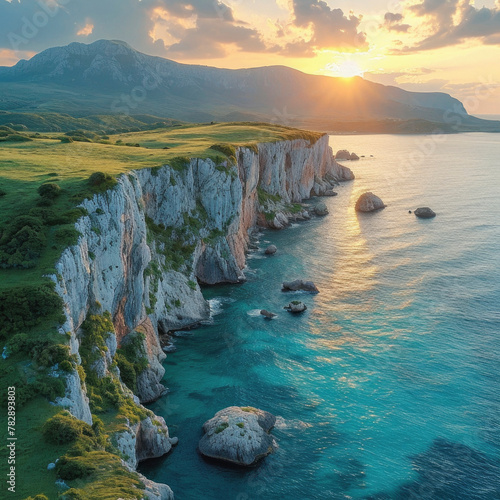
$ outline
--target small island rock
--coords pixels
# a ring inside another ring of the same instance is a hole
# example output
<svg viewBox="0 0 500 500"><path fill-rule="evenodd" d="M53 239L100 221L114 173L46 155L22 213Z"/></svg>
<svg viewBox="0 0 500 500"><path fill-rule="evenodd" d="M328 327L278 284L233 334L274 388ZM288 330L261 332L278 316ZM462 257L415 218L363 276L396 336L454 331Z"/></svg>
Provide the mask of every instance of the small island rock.
<svg viewBox="0 0 500 500"><path fill-rule="evenodd" d="M335 156L336 161L337 160L349 160L351 159L351 155L349 151L345 150L338 150Z"/></svg>
<svg viewBox="0 0 500 500"><path fill-rule="evenodd" d="M272 319L276 317L277 316L276 314L266 310L261 310L260 313L262 315L266 318L268 319Z"/></svg>
<svg viewBox="0 0 500 500"><path fill-rule="evenodd" d="M241 407L233 406L221 410L211 419L205 422L203 426L204 435L199 442L199 450L201 454L207 457L228 462L242 466L251 466L255 464L261 459L274 451L275 441L269 433L274 426L277 418L270 413L251 407Z"/></svg>
<svg viewBox="0 0 500 500"><path fill-rule="evenodd" d="M275 245L271 245L266 248L265 253L267 255L274 255L277 251L277 247Z"/></svg>
<svg viewBox="0 0 500 500"><path fill-rule="evenodd" d="M355 206L356 211L363 212L370 212L378 210L386 207L382 200L377 196L370 192L366 192L360 196Z"/></svg>
<svg viewBox="0 0 500 500"><path fill-rule="evenodd" d="M350 155L350 160L353 161L359 160L359 156L355 153L353 151Z"/></svg>
<svg viewBox="0 0 500 500"><path fill-rule="evenodd" d="M328 214L329 212L327 207L326 204L322 203L318 203L314 208L314 213L318 216L324 216Z"/></svg>
<svg viewBox="0 0 500 500"><path fill-rule="evenodd" d="M422 218L433 218L437 215L436 214L431 208L427 207L420 207L422 208L417 208L414 213L417 217Z"/></svg>
<svg viewBox="0 0 500 500"><path fill-rule="evenodd" d="M292 301L285 309L292 313L296 314L301 313L307 310L307 306L303 303L299 301Z"/></svg>
<svg viewBox="0 0 500 500"><path fill-rule="evenodd" d="M319 293L319 291L315 285L312 281L296 280L289 282L283 282L282 287L282 291L286 292L291 291L304 291L314 293Z"/></svg>

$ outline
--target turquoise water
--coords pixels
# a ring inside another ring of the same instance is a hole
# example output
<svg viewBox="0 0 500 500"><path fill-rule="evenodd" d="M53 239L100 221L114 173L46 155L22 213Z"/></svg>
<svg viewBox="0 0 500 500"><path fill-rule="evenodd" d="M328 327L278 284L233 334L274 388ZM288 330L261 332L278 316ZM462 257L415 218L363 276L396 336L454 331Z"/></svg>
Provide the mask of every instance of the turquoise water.
<svg viewBox="0 0 500 500"><path fill-rule="evenodd" d="M330 216L297 225L283 232L264 232L259 239L262 248L272 241L280 250L276 256L264 259L260 251L249 256L248 282L240 286L216 287L204 291L214 307L213 322L175 339L177 352L167 357L165 383L172 392L151 407L166 419L172 434L181 441L171 455L141 466L150 479L170 484L178 499L424 499L500 499L500 136L483 134L447 135L439 144L426 137L376 135L332 137L333 150L346 148L366 157L351 165L358 179L339 188L339 197L323 199L330 208ZM255 469L243 470L205 462L196 452L203 422L229 405L252 405L279 415L274 433L280 448ZM310 307L305 314L296 318L282 309L292 297L280 292L281 281L297 278L313 279L322 293L294 295ZM376 214L357 215L353 209L357 197L366 190L374 191L389 206ZM419 220L407 211L430 205L438 214L434 220ZM255 312L262 307L280 314L276 320L266 321Z"/></svg>

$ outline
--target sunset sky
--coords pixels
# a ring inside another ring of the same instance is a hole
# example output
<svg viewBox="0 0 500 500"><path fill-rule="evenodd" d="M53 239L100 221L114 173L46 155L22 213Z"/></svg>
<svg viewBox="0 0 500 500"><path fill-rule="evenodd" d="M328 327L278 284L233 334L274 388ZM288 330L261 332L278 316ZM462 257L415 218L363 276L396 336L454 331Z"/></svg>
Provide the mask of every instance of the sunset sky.
<svg viewBox="0 0 500 500"><path fill-rule="evenodd" d="M226 0L222 2L210 0L0 0L0 65L11 65L44 49L77 41L88 43L102 38L124 40L139 51L184 62L231 68L237 68L279 64L288 66L310 73L345 77L359 75L376 82L394 85L413 91L441 91L449 93L463 101L470 113L500 113L500 0L484 0L477 4L470 0L327 0Z"/></svg>

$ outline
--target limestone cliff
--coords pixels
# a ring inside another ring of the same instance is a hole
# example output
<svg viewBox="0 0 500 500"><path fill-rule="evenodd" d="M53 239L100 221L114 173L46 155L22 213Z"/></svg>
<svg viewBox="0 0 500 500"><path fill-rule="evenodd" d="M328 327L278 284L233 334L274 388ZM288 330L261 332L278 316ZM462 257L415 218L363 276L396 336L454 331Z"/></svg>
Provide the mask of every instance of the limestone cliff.
<svg viewBox="0 0 500 500"><path fill-rule="evenodd" d="M307 217L307 211L297 204L310 196L323 194L337 182L354 178L350 170L336 163L326 135L313 144L302 139L260 144L256 147L237 149L235 166L228 161L220 165L209 159L192 159L153 169L143 169L119 176L116 187L81 203L89 214L78 220L76 227L81 235L76 245L66 249L56 266L56 290L64 300L66 320L61 331L71 333L71 350L78 356L82 335L81 326L90 311L96 307L111 314L114 330L106 340L107 349L102 350L102 360L94 368L102 374L112 371L119 378L119 369L111 366L116 348L126 343L130 335L141 334L147 363L137 377L135 393L141 403L152 402L166 391L161 382L164 372L161 362L165 356L160 347L158 333L187 327L209 317L209 307L201 292L199 284L235 283L244 279L245 256L250 240L249 233L258 223L270 227L284 227L290 218ZM123 445L122 452L130 457L128 466L135 467L137 461L170 451L168 430L164 424L152 426L144 420L136 427L132 426L119 440ZM74 380L68 378L68 392L62 403L77 417L91 423L91 415L83 384L75 371ZM147 452L146 442L157 442L154 452Z"/></svg>

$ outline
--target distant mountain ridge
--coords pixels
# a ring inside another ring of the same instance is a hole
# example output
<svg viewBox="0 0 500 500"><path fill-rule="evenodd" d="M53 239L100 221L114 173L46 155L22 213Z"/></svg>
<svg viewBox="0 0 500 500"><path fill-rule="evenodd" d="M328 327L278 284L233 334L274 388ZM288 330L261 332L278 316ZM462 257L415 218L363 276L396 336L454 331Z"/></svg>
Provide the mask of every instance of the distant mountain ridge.
<svg viewBox="0 0 500 500"><path fill-rule="evenodd" d="M474 130L493 126L500 123L481 120L468 115L461 102L445 93L417 93L373 83L358 77L346 79L306 74L284 66L277 66L232 70L204 66L183 64L138 52L124 42L101 40L91 44L73 43L66 46L48 49L11 67L0 67L0 110L37 112L44 111L63 112L83 116L90 114L113 113L135 114L144 113L186 121L233 121L237 120L270 121L297 126L328 130L330 125L343 121L354 122L389 120L405 121L416 120L452 126L459 123L462 128Z"/></svg>

